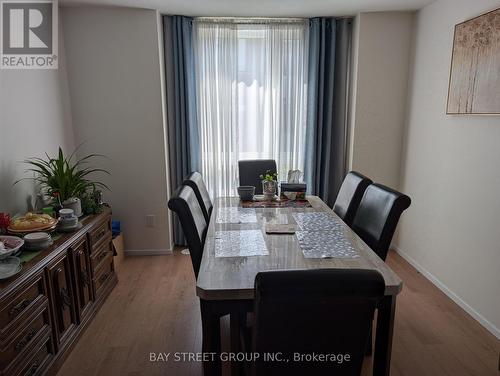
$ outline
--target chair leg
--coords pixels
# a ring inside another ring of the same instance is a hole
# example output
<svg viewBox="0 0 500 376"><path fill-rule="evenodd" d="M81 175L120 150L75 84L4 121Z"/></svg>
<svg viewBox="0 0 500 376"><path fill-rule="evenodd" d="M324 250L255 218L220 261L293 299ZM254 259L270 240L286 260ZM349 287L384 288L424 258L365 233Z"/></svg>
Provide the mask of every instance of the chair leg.
<svg viewBox="0 0 500 376"><path fill-rule="evenodd" d="M371 326L368 339L366 346L365 352L365 356L371 356L373 351L373 324L372 322Z"/></svg>

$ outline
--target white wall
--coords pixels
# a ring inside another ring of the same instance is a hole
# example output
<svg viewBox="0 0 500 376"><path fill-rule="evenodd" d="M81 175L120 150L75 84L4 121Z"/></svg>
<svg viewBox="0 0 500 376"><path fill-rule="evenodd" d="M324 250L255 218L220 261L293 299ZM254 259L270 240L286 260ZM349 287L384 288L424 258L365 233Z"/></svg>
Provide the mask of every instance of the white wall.
<svg viewBox="0 0 500 376"><path fill-rule="evenodd" d="M27 211L27 200L33 203L36 196L36 190L32 181L24 181L13 187L14 181L31 175L24 173L26 166L20 161L32 157L44 157L46 151L50 155L56 155L60 145L65 152L72 153L74 145L70 106L66 76L66 64L64 56L64 43L60 38L59 47L59 70L0 70L0 212L9 212L13 214ZM58 35L62 35L61 26Z"/></svg>
<svg viewBox="0 0 500 376"><path fill-rule="evenodd" d="M413 66L410 76L409 102L407 133L402 165L402 190L412 198L412 205L401 218L398 245L402 253L416 266L492 332L500 337L500 219L500 116L445 115L454 26L458 23L499 7L500 0L440 0L420 10L416 16Z"/></svg>
<svg viewBox="0 0 500 376"><path fill-rule="evenodd" d="M61 16L64 27L69 81L76 143L85 142L84 151L102 153L110 158L102 164L112 173L110 177L103 179L111 188L112 193L105 193L105 199L112 205L114 218L122 221L126 250L163 251L170 248L167 220L167 192L158 41L157 18L155 11L128 8L84 7L61 8ZM146 215L154 215L156 219L155 228L146 227Z"/></svg>
<svg viewBox="0 0 500 376"><path fill-rule="evenodd" d="M399 188L401 147L404 131L408 76L413 18L413 12L378 12L376 13L361 13L356 16L353 35L353 50L352 75L353 99L351 103L350 156L349 168L367 175L375 181L395 188Z"/></svg>

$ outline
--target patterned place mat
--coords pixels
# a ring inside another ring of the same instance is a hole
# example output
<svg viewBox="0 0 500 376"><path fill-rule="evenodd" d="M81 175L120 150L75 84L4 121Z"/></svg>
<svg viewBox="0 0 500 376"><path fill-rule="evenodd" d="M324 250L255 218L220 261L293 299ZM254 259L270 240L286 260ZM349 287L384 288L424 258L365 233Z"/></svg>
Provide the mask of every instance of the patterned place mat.
<svg viewBox="0 0 500 376"><path fill-rule="evenodd" d="M257 221L256 213L254 209L250 209L235 207L227 207L223 208L220 208L217 213L216 223L256 223Z"/></svg>
<svg viewBox="0 0 500 376"><path fill-rule="evenodd" d="M305 213L293 213L292 215L301 230L308 231L341 231L342 227L341 222L331 215L327 213L323 212L307 212Z"/></svg>
<svg viewBox="0 0 500 376"><path fill-rule="evenodd" d="M345 259L358 258L359 255L348 239L346 239L342 232L335 231L325 232L320 232L298 231L296 235L299 245L303 253L305 258L318 258L322 259L329 258L340 258Z"/></svg>
<svg viewBox="0 0 500 376"><path fill-rule="evenodd" d="M261 230L245 230L241 231L216 231L215 236L215 257L243 257L268 255L269 253Z"/></svg>

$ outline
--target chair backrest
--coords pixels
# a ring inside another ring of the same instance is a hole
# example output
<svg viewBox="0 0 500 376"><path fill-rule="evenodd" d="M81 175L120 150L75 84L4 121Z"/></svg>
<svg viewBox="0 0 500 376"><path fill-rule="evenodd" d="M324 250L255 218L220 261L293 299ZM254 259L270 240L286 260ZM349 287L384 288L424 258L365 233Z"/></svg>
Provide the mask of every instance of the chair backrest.
<svg viewBox="0 0 500 376"><path fill-rule="evenodd" d="M290 362L280 362L264 361L261 357L254 363L254 375L360 375L366 346L376 305L383 296L385 287L384 279L378 271L355 269L314 269L316 270L272 271L258 273L255 280L255 318L252 341L253 353L282 353L281 358L289 358ZM311 361L307 358L297 359L294 354L310 355L314 353L323 354L349 355L349 360L340 357L326 361Z"/></svg>
<svg viewBox="0 0 500 376"><path fill-rule="evenodd" d="M362 198L351 227L380 258L385 260L397 225L402 212L410 206L411 200L408 196L379 184L372 184L366 190Z"/></svg>
<svg viewBox="0 0 500 376"><path fill-rule="evenodd" d="M348 225L351 226L351 225L360 202L366 189L372 182L370 179L355 171L351 171L345 177L342 184L333 207L333 211Z"/></svg>
<svg viewBox="0 0 500 376"><path fill-rule="evenodd" d="M210 218L213 206L212 202L201 174L195 171L190 174L183 182L183 185L187 185L192 188L198 200L207 224L209 223Z"/></svg>
<svg viewBox="0 0 500 376"><path fill-rule="evenodd" d="M191 259L195 275L197 277L201 261L207 228L207 224L197 198L193 190L190 186L183 185L176 190L168 202L168 207L177 214L181 224L182 229L186 238L190 252Z"/></svg>
<svg viewBox="0 0 500 376"><path fill-rule="evenodd" d="M262 159L258 160L242 160L238 161L239 171L239 178L240 186L255 186L255 194L263 194L262 181L259 176L265 174L267 170L270 170L272 174L277 172L277 166L275 160L267 159Z"/></svg>

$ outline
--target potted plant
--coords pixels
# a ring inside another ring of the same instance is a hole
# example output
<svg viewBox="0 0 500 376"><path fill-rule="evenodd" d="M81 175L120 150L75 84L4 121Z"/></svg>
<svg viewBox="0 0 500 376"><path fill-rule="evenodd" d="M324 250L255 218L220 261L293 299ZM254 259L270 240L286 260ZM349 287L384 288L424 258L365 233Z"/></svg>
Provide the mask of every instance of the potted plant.
<svg viewBox="0 0 500 376"><path fill-rule="evenodd" d="M106 170L98 168L91 168L85 165L96 157L102 157L102 155L96 154L87 155L77 160L75 154L76 150L68 157L65 156L60 146L57 157L53 158L46 154L46 159L38 158L34 157L23 161L31 167L26 170L26 172L30 171L35 173L34 180L40 184L45 193L52 197L56 206L62 204L62 206L73 209L76 215L82 215L81 199L93 195L96 191L98 187L108 189L108 188L103 182L89 180L89 175L96 173L103 173L110 174ZM13 184L15 184L24 179L20 179Z"/></svg>
<svg viewBox="0 0 500 376"><path fill-rule="evenodd" d="M264 174L260 175L260 179L262 180L263 192L265 201L266 200L273 200L276 198L277 188L277 173L275 172L271 172L271 170L267 170Z"/></svg>

